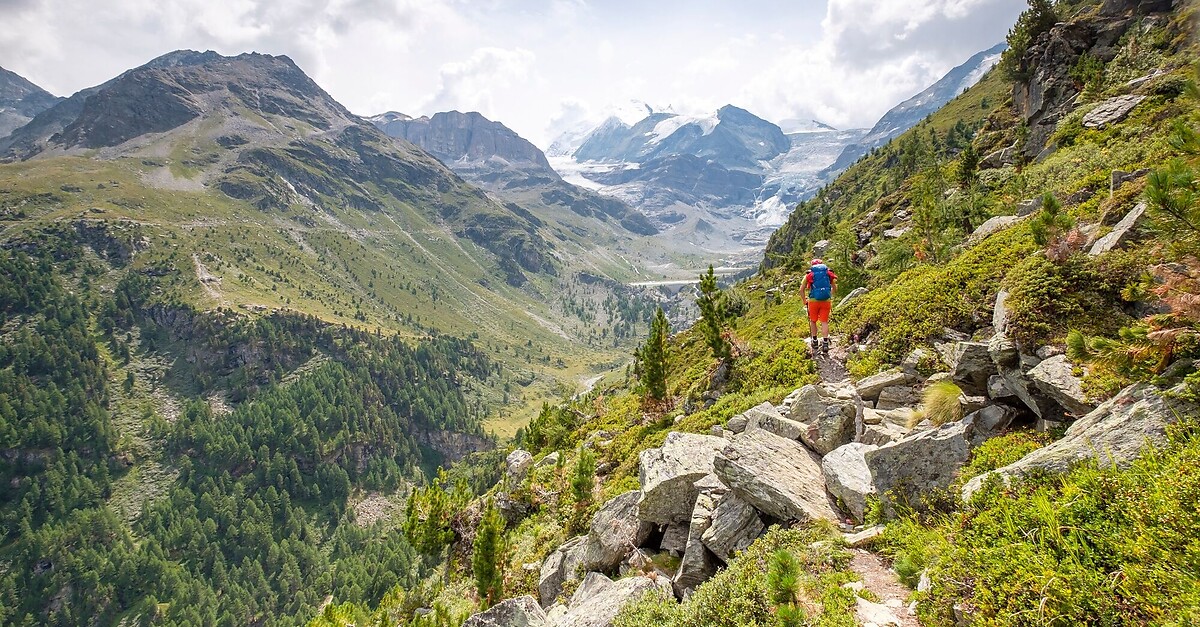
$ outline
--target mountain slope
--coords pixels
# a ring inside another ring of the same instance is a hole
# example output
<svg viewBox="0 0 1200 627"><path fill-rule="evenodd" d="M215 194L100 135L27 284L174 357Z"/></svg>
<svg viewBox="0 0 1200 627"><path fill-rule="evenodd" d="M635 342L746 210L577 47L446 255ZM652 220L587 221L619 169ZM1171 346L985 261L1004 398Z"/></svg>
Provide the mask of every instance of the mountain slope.
<svg viewBox="0 0 1200 627"><path fill-rule="evenodd" d="M7 136L14 130L22 126L38 114L54 105L59 99L15 73L0 67L0 138Z"/></svg>
<svg viewBox="0 0 1200 627"><path fill-rule="evenodd" d="M861 140L845 148L834 163L827 168L826 175L836 175L873 149L888 142L913 126L977 83L999 60L1000 56L1007 47L1007 43L1000 43L987 50L977 53L965 62L954 68L932 85L885 113Z"/></svg>

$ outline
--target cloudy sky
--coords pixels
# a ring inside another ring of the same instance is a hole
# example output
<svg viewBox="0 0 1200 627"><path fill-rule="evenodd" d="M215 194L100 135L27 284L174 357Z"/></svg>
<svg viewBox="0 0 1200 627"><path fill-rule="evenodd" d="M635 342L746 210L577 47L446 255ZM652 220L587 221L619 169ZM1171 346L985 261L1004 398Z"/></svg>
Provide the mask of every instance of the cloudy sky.
<svg viewBox="0 0 1200 627"><path fill-rule="evenodd" d="M0 0L0 64L60 96L94 85L170 50L187 48L233 54L248 51L288 55L349 109L365 115L391 110L417 115L452 109L481 111L545 148L561 128L601 116L609 107L637 99L684 113L704 113L731 102L773 121L814 118L841 128L869 126L891 106L916 93L971 55L1000 41L1025 5L1024 0L96 0Z"/></svg>

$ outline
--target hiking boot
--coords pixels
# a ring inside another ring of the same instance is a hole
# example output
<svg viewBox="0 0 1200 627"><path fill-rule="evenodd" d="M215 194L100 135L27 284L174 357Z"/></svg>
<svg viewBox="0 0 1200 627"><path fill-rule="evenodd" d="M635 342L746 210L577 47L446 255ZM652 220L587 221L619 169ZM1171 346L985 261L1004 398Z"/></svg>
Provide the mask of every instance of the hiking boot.
<svg viewBox="0 0 1200 627"><path fill-rule="evenodd" d="M811 354L815 357L818 353L820 349L820 340L816 337L811 337L810 348Z"/></svg>
<svg viewBox="0 0 1200 627"><path fill-rule="evenodd" d="M827 337L822 340L821 345L821 352L827 355L830 349L830 339Z"/></svg>

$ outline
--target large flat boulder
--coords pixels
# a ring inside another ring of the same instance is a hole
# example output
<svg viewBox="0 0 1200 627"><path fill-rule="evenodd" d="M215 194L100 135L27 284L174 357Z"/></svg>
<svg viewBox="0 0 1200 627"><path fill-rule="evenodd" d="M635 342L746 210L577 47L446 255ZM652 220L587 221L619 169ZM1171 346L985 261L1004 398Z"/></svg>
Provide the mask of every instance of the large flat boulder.
<svg viewBox="0 0 1200 627"><path fill-rule="evenodd" d="M1063 438L1033 452L1014 463L973 479L965 485L962 495L966 501L992 477L997 477L1005 483L1037 471L1048 472L1064 472L1074 464L1087 459L1094 459L1104 466L1125 466L1140 455L1148 446L1160 446L1165 443L1167 427L1175 423L1179 416L1195 415L1199 408L1190 402L1171 396L1184 390L1181 385L1167 393L1149 384L1136 384L1125 389L1071 425Z"/></svg>
<svg viewBox="0 0 1200 627"><path fill-rule="evenodd" d="M953 422L930 430L918 432L899 441L872 449L865 449L862 453L886 512L890 516L895 515L897 505L903 505L918 510L925 509L924 498L933 491L948 488L963 465L968 461L971 447L970 427L962 422Z"/></svg>
<svg viewBox="0 0 1200 627"><path fill-rule="evenodd" d="M988 343L978 342L960 341L949 345L943 353L945 360L950 367L952 379L969 391L981 393L986 391L989 377L997 372L990 353Z"/></svg>
<svg viewBox="0 0 1200 627"><path fill-rule="evenodd" d="M624 578L616 581L597 573L589 573L572 598L567 612L554 623L555 627L610 627L617 615L623 607L640 599L647 594L656 594L669 599L672 594L669 581L664 578L654 578L638 576Z"/></svg>
<svg viewBox="0 0 1200 627"><path fill-rule="evenodd" d="M994 216L983 223L972 232L967 238L965 242L965 246L971 246L994 234L1010 227L1022 221L1024 218L1020 216Z"/></svg>
<svg viewBox="0 0 1200 627"><path fill-rule="evenodd" d="M890 387L904 385L913 382L914 377L899 370L889 370L865 378L855 383L855 388L862 399L872 401L876 400L883 389Z"/></svg>
<svg viewBox="0 0 1200 627"><path fill-rule="evenodd" d="M860 443L852 443L840 447L824 457L821 462L827 489L857 521L863 522L867 505L867 498L876 494L875 486L865 456L865 452L876 450L877 446Z"/></svg>
<svg viewBox="0 0 1200 627"><path fill-rule="evenodd" d="M714 462L717 475L737 496L769 516L782 521L805 521L824 518L837 521L838 516L826 492L819 456L798 443L762 430L753 430L734 436Z"/></svg>
<svg viewBox="0 0 1200 627"><path fill-rule="evenodd" d="M1027 373L1028 377L1040 391L1057 403L1069 413L1078 416L1084 415L1095 409L1095 404L1088 401L1082 389L1082 381L1073 374L1072 366L1065 355L1056 355L1042 361Z"/></svg>
<svg viewBox="0 0 1200 627"><path fill-rule="evenodd" d="M769 402L765 402L743 413L747 420L747 429L760 428L789 439L798 440L807 427L801 423L785 417Z"/></svg>
<svg viewBox="0 0 1200 627"><path fill-rule="evenodd" d="M658 524L689 521L698 491L694 483L713 472L713 460L729 441L723 438L676 432L670 432L667 437L663 447L641 452L639 459L639 478L642 489L642 497L638 504L640 517L646 521Z"/></svg>
<svg viewBox="0 0 1200 627"><path fill-rule="evenodd" d="M734 554L745 549L766 530L757 510L735 494L729 493L721 498L712 513L711 525L702 535L702 542L715 555L723 561L728 562Z"/></svg>
<svg viewBox="0 0 1200 627"><path fill-rule="evenodd" d="M1146 95L1130 95L1115 96L1100 103L1083 117L1082 124L1087 129L1100 129L1111 124L1117 123L1125 119L1133 109L1146 99Z"/></svg>
<svg viewBox="0 0 1200 627"><path fill-rule="evenodd" d="M605 503L593 517L588 535L589 551L589 559L586 568L604 571L612 571L624 560L627 555L646 541L653 529L653 525L640 519L638 503L641 496L640 491L631 491L616 497Z"/></svg>
<svg viewBox="0 0 1200 627"><path fill-rule="evenodd" d="M922 390L920 386L914 385L900 385L885 388L880 391L875 405L875 410L886 411L908 407L914 407L920 404L922 397Z"/></svg>
<svg viewBox="0 0 1200 627"><path fill-rule="evenodd" d="M1145 202L1139 203L1115 226L1111 232L1100 238L1094 243L1089 251L1089 255L1096 256L1106 253L1121 246L1131 238L1138 224L1146 214L1147 206Z"/></svg>
<svg viewBox="0 0 1200 627"><path fill-rule="evenodd" d="M506 600L481 613L474 614L464 623L462 627L545 627L547 623L547 615L532 596L523 596Z"/></svg>

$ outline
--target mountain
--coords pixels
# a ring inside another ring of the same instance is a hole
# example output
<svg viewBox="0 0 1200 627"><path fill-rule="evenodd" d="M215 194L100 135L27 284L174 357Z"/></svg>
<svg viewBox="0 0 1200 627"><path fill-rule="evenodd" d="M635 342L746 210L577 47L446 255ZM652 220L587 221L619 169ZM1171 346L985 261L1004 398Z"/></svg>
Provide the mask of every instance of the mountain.
<svg viewBox="0 0 1200 627"><path fill-rule="evenodd" d="M5 137L17 128L21 127L38 114L54 105L59 99L15 73L0 67L0 137Z"/></svg>
<svg viewBox="0 0 1200 627"><path fill-rule="evenodd" d="M761 248L772 229L786 217L788 208L811 193L822 181L815 175L832 163L846 145L862 138L860 130L841 131L815 121L789 120L789 132L740 108L728 104L712 114L693 116L645 107L647 114L636 121L612 115L580 139L577 134L556 141L555 146L578 146L568 156L552 158L550 163L570 181L593 186L600 193L620 198L649 216L664 233L661 239L676 248L716 251L734 255L733 259Z"/></svg>
<svg viewBox="0 0 1200 627"><path fill-rule="evenodd" d="M599 236L599 231L612 238L614 226L635 235L653 235L657 231L645 216L618 200L569 184L552 168L541 150L501 123L489 120L477 112L465 113L453 111L437 113L431 117L416 118L393 112L367 118L387 134L413 143L436 157L467 180L488 190L505 202L512 202L529 210L543 220L570 223L571 231L586 230L589 237ZM582 221L570 219L571 214L587 219Z"/></svg>
<svg viewBox="0 0 1200 627"><path fill-rule="evenodd" d="M965 62L951 70L934 84L885 113L861 140L845 148L834 163L827 168L825 176L835 176L871 150L888 142L930 115L977 83L999 60L1007 44L1001 43L975 54Z"/></svg>

